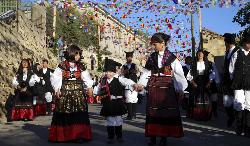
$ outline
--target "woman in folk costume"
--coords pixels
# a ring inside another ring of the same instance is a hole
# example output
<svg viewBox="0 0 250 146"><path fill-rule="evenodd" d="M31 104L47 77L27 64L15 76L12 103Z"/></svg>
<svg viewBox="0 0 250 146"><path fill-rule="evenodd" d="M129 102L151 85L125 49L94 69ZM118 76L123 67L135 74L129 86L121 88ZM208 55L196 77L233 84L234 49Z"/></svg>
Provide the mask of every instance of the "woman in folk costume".
<svg viewBox="0 0 250 146"><path fill-rule="evenodd" d="M116 72L116 66L118 66L118 63L114 61L109 59L105 59L105 63L104 68L105 75L101 80L99 85L99 95L102 96L102 108L100 114L100 115L105 117L106 119L107 125L108 141L106 141L110 144L114 143L114 139L116 135L118 142L123 142L122 131L122 126L123 122L122 117L126 112L125 104L123 98L124 94L125 86L133 86L136 88L135 82L131 80L117 75Z"/></svg>
<svg viewBox="0 0 250 146"><path fill-rule="evenodd" d="M243 132L245 137L250 137L250 52L250 32L245 31L242 36L242 40L241 41L242 47L235 52L232 57L230 61L229 70L230 76L232 80L232 84L230 88L234 90L234 108L236 112L235 114L236 126L236 134L240 136Z"/></svg>
<svg viewBox="0 0 250 146"><path fill-rule="evenodd" d="M136 112L138 97L138 92L132 89L131 90L129 86L128 85L125 89L125 96L127 105L128 113L127 120L131 120L136 118ZM138 79L137 76L138 69L136 65L137 64L132 63L133 55L134 51L130 52L125 52L126 54L126 58L127 62L123 65L121 70L122 74L125 78L133 80L136 83Z"/></svg>
<svg viewBox="0 0 250 146"><path fill-rule="evenodd" d="M145 135L150 138L149 145L156 145L156 137L161 137L160 146L166 145L167 137L174 137L178 138L184 136L181 118L179 110L178 100L178 96L183 96L183 93L186 88L188 84L183 72L182 66L180 62L175 55L170 52L167 47L170 39L170 36L163 33L157 33L152 36L151 40L151 44L155 47L155 52L151 54L146 63L145 68L138 82L138 85L141 85L144 87L148 86L148 93L146 111L146 116ZM141 90L140 86L139 86L138 90Z"/></svg>
<svg viewBox="0 0 250 146"><path fill-rule="evenodd" d="M190 114L189 116L190 118L194 118L196 120L210 120L212 115L212 105L210 97L212 89L217 88L212 86L211 86L213 82L216 78L216 72L214 67L213 66L212 62L208 61L206 57L205 58L204 53L202 50L198 50L200 51L197 51L196 56L197 60L193 63L192 67L189 72L187 76L187 79L191 82L193 89L191 92L191 95L189 101Z"/></svg>
<svg viewBox="0 0 250 146"><path fill-rule="evenodd" d="M27 59L23 59L19 67L16 77L15 76L12 82L13 86L16 88L15 93L14 107L12 108L11 113L11 120L33 120L34 115L33 110L33 106L32 102L33 100L32 93L30 85L32 86L35 84L36 80L40 80L39 79L37 76L33 76L33 74L29 65L29 63Z"/></svg>
<svg viewBox="0 0 250 146"><path fill-rule="evenodd" d="M86 96L84 93L84 85L90 90L92 88L93 82L88 71L87 71L85 67L80 61L82 52L78 46L72 45L66 50L65 55L66 60L60 63L52 75L51 79L51 83L56 93L56 105L55 110L53 114L51 125L49 132L49 141L54 142L77 142L90 141L92 138L92 132L88 112L88 108Z"/></svg>

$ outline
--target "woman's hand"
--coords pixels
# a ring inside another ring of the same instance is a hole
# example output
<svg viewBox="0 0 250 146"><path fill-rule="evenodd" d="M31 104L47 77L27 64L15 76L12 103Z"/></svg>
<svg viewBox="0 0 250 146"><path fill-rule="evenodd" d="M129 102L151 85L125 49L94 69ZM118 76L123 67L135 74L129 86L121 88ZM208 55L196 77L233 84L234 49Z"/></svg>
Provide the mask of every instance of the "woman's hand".
<svg viewBox="0 0 250 146"><path fill-rule="evenodd" d="M87 88L87 93L88 97L92 97L93 95L93 88Z"/></svg>
<svg viewBox="0 0 250 146"><path fill-rule="evenodd" d="M61 95L60 89L59 91L55 92L55 94L56 98L60 99Z"/></svg>
<svg viewBox="0 0 250 146"><path fill-rule="evenodd" d="M191 81L192 86L195 88L197 88L198 85L193 81Z"/></svg>

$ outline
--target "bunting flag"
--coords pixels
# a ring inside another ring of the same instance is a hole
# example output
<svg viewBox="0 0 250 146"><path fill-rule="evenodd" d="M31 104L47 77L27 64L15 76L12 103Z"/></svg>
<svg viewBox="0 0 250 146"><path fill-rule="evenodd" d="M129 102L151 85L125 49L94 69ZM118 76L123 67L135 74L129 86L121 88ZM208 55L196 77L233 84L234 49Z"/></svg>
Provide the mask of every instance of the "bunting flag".
<svg viewBox="0 0 250 146"><path fill-rule="evenodd" d="M181 4L182 2L182 0L174 0L172 1L176 4Z"/></svg>

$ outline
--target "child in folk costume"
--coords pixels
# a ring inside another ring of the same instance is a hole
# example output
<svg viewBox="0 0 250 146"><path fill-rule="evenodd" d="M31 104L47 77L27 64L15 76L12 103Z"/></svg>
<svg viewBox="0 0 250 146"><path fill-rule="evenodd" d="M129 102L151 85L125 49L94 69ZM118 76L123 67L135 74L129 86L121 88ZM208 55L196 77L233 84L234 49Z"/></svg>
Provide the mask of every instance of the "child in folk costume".
<svg viewBox="0 0 250 146"><path fill-rule="evenodd" d="M56 93L56 105L55 110L53 114L51 125L49 132L49 141L54 142L77 142L90 141L92 138L92 132L88 112L88 108L86 95L84 93L84 88L86 85L88 89L91 90L93 84L93 80L91 78L89 73L86 69L84 65L80 61L82 52L78 46L72 45L66 50L64 57L67 59L65 61L61 62L52 75L51 79L51 83Z"/></svg>
<svg viewBox="0 0 250 146"><path fill-rule="evenodd" d="M236 134L240 136L243 132L246 137L250 137L250 52L250 32L243 32L243 37L241 41L242 45L242 47L234 53L230 61L229 70L230 76L232 80L232 84L231 87L234 91L234 108L236 111L235 117L236 123Z"/></svg>
<svg viewBox="0 0 250 146"><path fill-rule="evenodd" d="M136 112L138 97L138 93L139 92L135 91L128 86L125 89L125 95L128 111L127 121L128 120L132 120L132 118L136 119ZM122 74L125 78L133 80L135 82L137 82L138 78L137 77L138 68L137 68L136 64L132 63L133 55L134 52L133 51L131 52L125 52L126 54L126 60L127 60L126 64L123 65L121 70Z"/></svg>
<svg viewBox="0 0 250 146"><path fill-rule="evenodd" d="M181 118L179 110L178 99L176 95L183 96L183 93L187 86L188 85L183 72L182 66L180 62L175 55L170 52L167 47L168 43L170 39L170 36L163 33L157 33L152 36L151 40L151 44L155 47L155 52L151 54L146 63L145 68L138 82L138 85L143 85L138 87L138 90L140 90L144 87L148 86L148 93L146 111L146 116L145 135L150 138L149 145L156 145L156 137L161 137L160 146L165 146L167 141L167 137L182 137L184 136Z"/></svg>
<svg viewBox="0 0 250 146"><path fill-rule="evenodd" d="M15 93L14 107L12 108L11 113L11 120L33 120L34 116L33 107L33 103L32 105L33 100L31 88L39 78L35 75L32 72L30 67L29 62L27 59L23 59L19 67L16 77L15 76L12 82L13 86L16 88Z"/></svg>
<svg viewBox="0 0 250 146"><path fill-rule="evenodd" d="M105 63L104 68L105 75L101 80L99 86L99 93L102 97L101 102L102 100L102 108L100 114L100 115L105 117L106 119L107 124L108 140L108 144L113 144L115 135L118 141L119 142L123 142L122 131L122 126L123 122L122 117L126 112L126 109L123 97L124 95L125 86L130 86L134 85L135 88L136 84L132 80L121 77L116 75L116 66L119 66L117 62L114 61L109 59L105 59Z"/></svg>

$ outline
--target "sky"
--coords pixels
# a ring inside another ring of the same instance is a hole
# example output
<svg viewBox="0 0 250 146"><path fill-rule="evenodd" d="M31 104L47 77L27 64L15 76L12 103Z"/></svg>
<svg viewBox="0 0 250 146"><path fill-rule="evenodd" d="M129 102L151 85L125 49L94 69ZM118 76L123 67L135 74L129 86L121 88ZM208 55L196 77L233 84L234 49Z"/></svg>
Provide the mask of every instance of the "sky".
<svg viewBox="0 0 250 146"><path fill-rule="evenodd" d="M191 42L190 35L191 37L190 24L190 15L185 15L184 11L178 12L178 10L187 10L187 6L181 7L183 6L174 4L172 0L143 0L149 2L143 8L143 4L142 0L130 0L131 1L123 0L72 0L77 2L81 1L86 2L86 1L97 2L101 4L104 4L104 8L113 15L119 19L124 23L129 26L135 29L139 29L150 34L151 35L156 32L157 25L161 27L159 32L164 32L171 35L170 47L173 48L171 51L179 51L190 52L187 50L191 49ZM203 0L202 17L202 28L205 28L222 35L225 33L237 33L241 30L244 29L236 23L232 22L234 17L242 6L240 7L239 5L226 7L225 4L223 7L215 6L210 6L207 9L204 5L212 0ZM198 47L199 35L198 31L199 29L198 15L196 14L194 15L195 25L195 35L197 44L196 47ZM159 9L156 7L150 8L150 1L154 1L154 5L166 5L171 7L157 11ZM109 4L113 4L113 1L116 1L115 4L118 4L116 8L112 8ZM34 2L37 0L22 0L22 2ZM123 14L127 14L126 18L122 18ZM168 24L171 24L173 28L171 30ZM129 15L128 11L130 10L134 10ZM249 2L250 0L237 0L242 1ZM146 25L142 29L142 24ZM135 5L137 1L140 4ZM191 0L183 0L188 2ZM132 1L132 5L128 3ZM169 19L168 23L165 19ZM140 19L142 16L142 22ZM174 10L172 10L172 6Z"/></svg>
<svg viewBox="0 0 250 146"><path fill-rule="evenodd" d="M218 7L202 8L202 27L204 27L217 33L222 34L226 33L227 32L236 33L243 29L241 26L236 23L233 23L233 18L237 13L240 8L240 7L236 6L238 7L232 7L224 8L226 7L220 8ZM37 0L20 0L23 2L34 2ZM198 17L196 14L195 20L195 24L198 25ZM94 2L97 2L98 0L91 0ZM100 1L104 2L106 0L99 0ZM245 2L250 1L250 0L245 0ZM198 26L197 27L198 29Z"/></svg>

